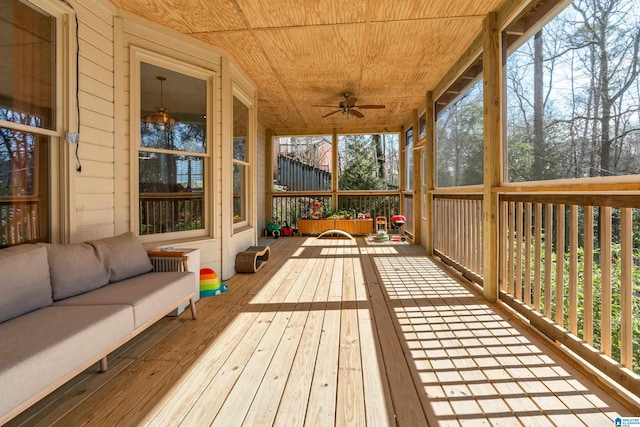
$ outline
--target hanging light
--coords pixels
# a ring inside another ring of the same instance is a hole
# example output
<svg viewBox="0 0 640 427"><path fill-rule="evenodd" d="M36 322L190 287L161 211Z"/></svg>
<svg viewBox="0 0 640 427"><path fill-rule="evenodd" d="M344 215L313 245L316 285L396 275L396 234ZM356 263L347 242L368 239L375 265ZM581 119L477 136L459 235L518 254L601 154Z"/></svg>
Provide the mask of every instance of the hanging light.
<svg viewBox="0 0 640 427"><path fill-rule="evenodd" d="M161 75L156 77L160 82L160 107L155 107L157 111L150 115L145 116L142 118L143 122L156 124L169 125L173 125L177 123L177 120L168 113L168 109L163 107L163 82L167 79Z"/></svg>

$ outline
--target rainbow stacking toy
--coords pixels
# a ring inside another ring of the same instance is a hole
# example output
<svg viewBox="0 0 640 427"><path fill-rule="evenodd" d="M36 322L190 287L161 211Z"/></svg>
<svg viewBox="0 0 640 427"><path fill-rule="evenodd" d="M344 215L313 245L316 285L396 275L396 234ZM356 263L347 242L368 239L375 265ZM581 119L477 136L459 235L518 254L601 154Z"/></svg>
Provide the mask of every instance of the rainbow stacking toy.
<svg viewBox="0 0 640 427"><path fill-rule="evenodd" d="M219 277L213 269L208 268L204 268L200 270L200 297L215 296L227 291L228 289L227 285L221 283Z"/></svg>

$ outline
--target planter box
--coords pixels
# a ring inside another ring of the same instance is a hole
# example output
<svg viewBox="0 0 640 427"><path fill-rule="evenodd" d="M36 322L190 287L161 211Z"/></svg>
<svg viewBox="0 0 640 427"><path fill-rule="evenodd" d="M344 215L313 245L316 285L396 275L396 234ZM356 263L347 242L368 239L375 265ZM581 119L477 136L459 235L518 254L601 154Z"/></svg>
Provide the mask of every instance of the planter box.
<svg viewBox="0 0 640 427"><path fill-rule="evenodd" d="M373 219L362 219L346 220L336 219L335 222L335 229L345 231L353 235L364 234L371 234L373 231Z"/></svg>
<svg viewBox="0 0 640 427"><path fill-rule="evenodd" d="M297 223L298 225L298 231L300 235L307 234L319 234L325 231L333 229L335 224L335 220L331 219L332 220L324 219L320 220L306 219L299 219Z"/></svg>
<svg viewBox="0 0 640 427"><path fill-rule="evenodd" d="M298 231L300 235L307 234L319 234L325 231L335 229L344 231L353 235L362 234L369 234L373 232L373 219L362 220L328 219L321 220L303 219L299 219L297 223L298 225Z"/></svg>

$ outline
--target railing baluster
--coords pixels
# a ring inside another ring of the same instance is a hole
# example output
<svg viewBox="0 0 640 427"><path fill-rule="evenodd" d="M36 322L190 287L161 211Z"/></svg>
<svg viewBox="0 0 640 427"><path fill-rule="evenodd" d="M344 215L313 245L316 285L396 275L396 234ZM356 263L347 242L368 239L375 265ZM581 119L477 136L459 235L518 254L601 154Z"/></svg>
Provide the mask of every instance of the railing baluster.
<svg viewBox="0 0 640 427"><path fill-rule="evenodd" d="M602 207L601 212L601 300L601 351L611 357L611 299L612 295L611 282L611 207Z"/></svg>
<svg viewBox="0 0 640 427"><path fill-rule="evenodd" d="M516 202L516 229L515 233L516 239L516 266L515 289L514 296L521 301L522 298L522 278L523 272L522 257L523 229L523 206L522 202Z"/></svg>
<svg viewBox="0 0 640 427"><path fill-rule="evenodd" d="M584 211L584 258L583 267L584 293L583 310L584 314L583 325L583 338L588 344L593 344L593 231L593 206L585 206Z"/></svg>
<svg viewBox="0 0 640 427"><path fill-rule="evenodd" d="M515 277L514 273L515 261L515 225L516 221L515 202L508 202L509 209L509 213L508 220L509 224L508 237L509 241L508 248L509 261L508 262L508 273L507 292L514 296L515 292Z"/></svg>
<svg viewBox="0 0 640 427"><path fill-rule="evenodd" d="M552 310L552 277L553 225L553 204L547 203L545 206L545 228L544 232L545 236L545 265L544 288L544 316L550 319Z"/></svg>
<svg viewBox="0 0 640 427"><path fill-rule="evenodd" d="M564 327L564 281L565 243L565 205L562 204L557 205L556 236L556 265L555 314L555 322Z"/></svg>
<svg viewBox="0 0 640 427"><path fill-rule="evenodd" d="M535 203L534 216L534 240L535 238L534 259L533 296L533 307L536 312L540 312L541 286L541 258L542 236L542 203Z"/></svg>
<svg viewBox="0 0 640 427"><path fill-rule="evenodd" d="M570 231L569 234L570 245L569 268L569 312L568 316L569 324L569 331L577 335L578 313L577 314L578 300L578 291L577 287L578 277L578 205L570 205L569 222Z"/></svg>
<svg viewBox="0 0 640 427"><path fill-rule="evenodd" d="M525 247L524 246L525 254L525 261L524 284L524 303L530 306L531 304L531 228L532 204L528 201L525 205L525 227L524 231Z"/></svg>
<svg viewBox="0 0 640 427"><path fill-rule="evenodd" d="M621 270L620 297L621 323L620 344L621 364L627 368L632 369L633 357L632 351L633 347L633 308L632 304L633 294L632 271L633 265L632 212L631 208L621 208L621 229L620 233L621 251Z"/></svg>

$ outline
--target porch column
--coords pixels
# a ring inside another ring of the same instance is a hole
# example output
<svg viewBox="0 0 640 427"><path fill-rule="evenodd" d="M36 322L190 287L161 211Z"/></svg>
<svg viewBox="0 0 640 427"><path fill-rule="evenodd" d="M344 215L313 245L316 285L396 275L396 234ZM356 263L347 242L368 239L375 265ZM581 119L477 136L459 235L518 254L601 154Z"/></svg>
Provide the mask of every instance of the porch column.
<svg viewBox="0 0 640 427"><path fill-rule="evenodd" d="M499 286L499 212L498 195L493 189L499 187L502 181L502 139L503 134L502 125L502 76L503 70L501 58L501 39L495 13L489 13L484 21L483 75L484 93L484 164L483 227L483 281L484 297L491 302L498 300Z"/></svg>
<svg viewBox="0 0 640 427"><path fill-rule="evenodd" d="M434 152L435 128L435 116L433 92L429 91L426 95L426 121L427 125L425 142L426 158L425 166L426 170L426 191L423 197L426 197L426 220L425 224L426 230L426 240L425 245L427 255L432 256L434 244L433 239L433 201L432 192L435 188L435 156Z"/></svg>
<svg viewBox="0 0 640 427"><path fill-rule="evenodd" d="M273 179L274 181L273 166L273 159L274 155L273 146L273 137L274 133L272 129L267 129L265 136L265 188L266 192L265 201L265 225L272 221L271 220L273 212L272 207ZM260 229L258 233L260 236Z"/></svg>
<svg viewBox="0 0 640 427"><path fill-rule="evenodd" d="M332 193L332 209L337 211L338 205L338 161L339 153L337 129L334 128L332 131L332 185L331 189Z"/></svg>
<svg viewBox="0 0 640 427"><path fill-rule="evenodd" d="M421 244L421 226L422 220L421 209L422 205L421 166L421 147L419 143L419 128L418 113L415 108L412 113L413 117L413 136L414 144L412 149L413 151L413 186L413 212L412 212L414 228L413 232L414 244L419 245Z"/></svg>

